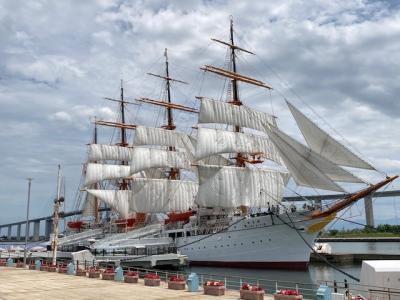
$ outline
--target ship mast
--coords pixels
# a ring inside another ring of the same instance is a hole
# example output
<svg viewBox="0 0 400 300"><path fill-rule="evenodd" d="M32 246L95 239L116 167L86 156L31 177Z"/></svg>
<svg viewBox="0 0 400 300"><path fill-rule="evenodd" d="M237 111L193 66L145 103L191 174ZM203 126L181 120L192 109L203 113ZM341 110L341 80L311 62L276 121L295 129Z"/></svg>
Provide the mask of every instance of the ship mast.
<svg viewBox="0 0 400 300"><path fill-rule="evenodd" d="M167 124L165 127L165 128L170 130L174 130L176 127L173 122L173 115L172 108L170 107L166 107L167 113ZM166 77L169 78L169 70L168 55L167 48L165 48L165 54L164 52L165 59L165 63ZM169 104L171 104L171 95L170 84L170 80L165 79L167 92L167 99ZM171 146L170 151L174 151Z"/></svg>
<svg viewBox="0 0 400 300"><path fill-rule="evenodd" d="M123 81L121 78L120 97L120 103L121 119L121 123L124 124L125 124L125 109L124 94ZM127 146L126 139L126 132L125 127L121 127L120 130L121 138L120 136L121 143L120 141L120 146L126 147ZM126 162L123 162L123 164L126 164Z"/></svg>
<svg viewBox="0 0 400 300"><path fill-rule="evenodd" d="M239 81L268 89L272 89L273 88L261 81L242 75L237 72L236 57L236 50L238 50L250 54L254 55L255 54L234 44L234 38L233 19L231 16L230 21L230 36L229 43L215 38L210 39L219 43L229 47L230 51L230 70L227 70L209 65L206 65L200 69L204 71L213 73L230 79L231 81L232 95L232 99L228 103L236 106L240 106L243 104L239 96L238 85L238 81ZM242 153L236 153L234 159L237 167L245 167L245 162L254 164L263 162L261 160L256 158L256 153L251 159ZM241 132L241 129L239 125L233 125L233 132ZM243 215L247 214L248 208L245 206L240 206ZM196 97L201 100L203 97Z"/></svg>
<svg viewBox="0 0 400 300"><path fill-rule="evenodd" d="M195 109L178 104L172 102L171 97L171 82L175 82L184 84L188 84L187 82L181 81L170 77L169 70L168 51L166 47L164 52L165 60L165 76L151 73L146 74L165 80L167 98L166 101L158 100L151 99L142 97L137 99L137 101L146 103L165 107L166 111L166 125L161 127L168 130L175 130L176 128L173 118L173 109L176 109L188 112L197 113ZM176 180L180 178L180 170L176 168L172 168L169 170L169 174L168 178L172 180ZM175 151L175 147L170 146L168 149L170 151Z"/></svg>
<svg viewBox="0 0 400 300"><path fill-rule="evenodd" d="M95 217L94 215L95 219L94 221L96 225L97 224L99 223L99 200L96 196L95 199ZM93 140L94 144L97 144L97 124L94 124L94 136ZM95 187L96 190L98 188L98 184L96 182Z"/></svg>
<svg viewBox="0 0 400 300"><path fill-rule="evenodd" d="M136 105L138 104L124 99L124 92L123 81L121 78L120 89L120 99L115 99L106 97L105 100L113 101L119 103L119 109L121 114L120 123L118 119L116 122L101 120L96 120L94 125L99 125L117 128L119 128L120 132L120 139L118 145L122 147L128 147L127 139L126 134L126 129L130 129L134 130L137 126L134 124L127 124L125 118L125 105L129 104ZM119 190L128 190L128 182L126 179L122 179L122 181L119 185ZM121 165L128 165L128 161L121 161ZM128 220L127 219L125 225L125 230L127 230L127 224Z"/></svg>
<svg viewBox="0 0 400 300"><path fill-rule="evenodd" d="M232 70L227 70L209 65L206 65L200 69L202 70L226 77L231 80L232 93L232 99L227 102L233 105L240 106L244 103L240 100L238 85L239 81L261 87L268 89L272 89L273 88L261 81L242 75L237 72L236 55L236 50L238 50L250 54L254 55L254 53L238 46L234 44L234 40L233 18L230 19L230 38L229 43L218 39L212 38L211 40L219 43L229 47L230 51L230 69ZM250 159L241 153L236 153L234 158L236 162L236 166L240 167L244 167L246 162L251 163L259 163L263 161L254 158ZM240 132L241 130L240 125L234 125L233 130L235 132ZM202 97L196 97L200 99Z"/></svg>
<svg viewBox="0 0 400 300"><path fill-rule="evenodd" d="M62 166L58 165L57 187L57 195L55 201L54 199L54 204L53 225L53 239L51 244L52 252L52 265L56 265L57 257L58 236L59 228L59 212L61 204L64 200L60 195L61 185L61 167Z"/></svg>
<svg viewBox="0 0 400 300"><path fill-rule="evenodd" d="M123 147L128 147L127 139L126 134L126 129L135 129L137 125L133 124L127 124L125 118L125 105L130 104L137 105L136 103L124 100L124 94L123 81L121 78L120 91L120 99L106 98L105 99L110 101L119 102L119 108L121 115L120 122L112 122L100 120L95 122L96 125L101 125L113 127L120 129L120 141L116 144ZM121 189L127 189L127 184L124 179L121 185ZM126 165L129 163L126 161L122 161L121 164Z"/></svg>
<svg viewBox="0 0 400 300"><path fill-rule="evenodd" d="M121 118L121 123L125 126L125 107L124 94L123 81L121 78L120 95L120 103L119 101L120 106ZM126 131L125 127L123 126L121 127L120 128L120 146L125 147L129 146L128 145L126 141ZM121 190L127 190L128 188L128 182L124 179L123 178L120 187ZM122 165L126 165L129 163L126 161L122 161L121 163Z"/></svg>
<svg viewBox="0 0 400 300"><path fill-rule="evenodd" d="M166 107L167 117L167 125L164 127L169 130L173 130L177 127L174 124L173 119L173 115L172 108L170 107ZM179 178L180 177L180 173L179 169L171 168L169 174L169 179L173 179L175 180ZM169 78L169 70L168 55L167 48L165 48L165 54L164 52L165 60L165 67L166 77ZM170 105L171 103L171 97L170 82L169 80L165 80L166 84L167 96L167 100ZM168 151L175 151L174 147L170 146Z"/></svg>
<svg viewBox="0 0 400 300"><path fill-rule="evenodd" d="M232 71L237 74L236 63L235 46L234 42L233 29L233 18L231 18L230 21L230 42L231 46L230 47L231 53L230 57L232 69ZM242 103L239 98L238 88L238 84L236 79L234 77L232 80L231 78L232 94L233 98L231 102L234 105L240 106ZM240 167L244 167L245 165L244 157L241 153L237 153L236 156L236 166ZM236 125L234 127L234 132L240 132L240 126Z"/></svg>

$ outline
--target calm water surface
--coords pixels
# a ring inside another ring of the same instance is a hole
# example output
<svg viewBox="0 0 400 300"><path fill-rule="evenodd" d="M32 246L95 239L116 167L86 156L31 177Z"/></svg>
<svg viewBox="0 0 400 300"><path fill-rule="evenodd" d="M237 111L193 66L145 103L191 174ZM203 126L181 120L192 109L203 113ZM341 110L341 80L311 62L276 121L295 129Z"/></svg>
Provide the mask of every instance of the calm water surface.
<svg viewBox="0 0 400 300"><path fill-rule="evenodd" d="M228 276L234 276L254 278L260 278L272 280L292 282L300 282L306 284L317 284L321 282L335 280L342 283L346 278L350 283L354 281L328 265L321 263L311 263L307 271L266 270L243 269L225 268L191 267L190 270L194 272L208 274L215 274L221 277ZM400 254L400 242L331 242L332 252L335 253L370 253L393 254ZM344 265L336 265L342 270L358 278L359 278L361 269L361 264L346 264Z"/></svg>

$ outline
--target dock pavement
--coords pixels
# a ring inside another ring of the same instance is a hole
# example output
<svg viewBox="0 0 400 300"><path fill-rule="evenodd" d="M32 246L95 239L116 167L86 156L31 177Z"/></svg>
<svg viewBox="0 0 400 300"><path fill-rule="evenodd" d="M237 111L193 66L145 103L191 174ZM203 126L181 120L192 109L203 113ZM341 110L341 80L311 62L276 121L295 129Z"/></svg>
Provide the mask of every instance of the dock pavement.
<svg viewBox="0 0 400 300"><path fill-rule="evenodd" d="M161 282L161 287L152 287L144 286L142 278L137 284L130 284L113 281L108 281L55 273L13 268L0 267L0 300L18 300L22 299L37 300L53 300L57 299L74 300L100 300L105 299L116 300L121 299L128 300L144 299L148 300L175 299L206 300L211 299L216 300L215 296L204 295L201 286L198 292L193 293L185 291L168 290L166 282ZM239 300L239 291L231 290L227 290L224 296L217 297L217 299L226 300ZM265 300L272 300L273 296L265 295Z"/></svg>

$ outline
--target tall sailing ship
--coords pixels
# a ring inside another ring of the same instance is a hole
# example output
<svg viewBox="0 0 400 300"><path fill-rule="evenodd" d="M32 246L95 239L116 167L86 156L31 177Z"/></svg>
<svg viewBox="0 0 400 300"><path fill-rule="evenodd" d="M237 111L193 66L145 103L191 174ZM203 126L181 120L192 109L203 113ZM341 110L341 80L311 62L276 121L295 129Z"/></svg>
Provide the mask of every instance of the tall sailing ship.
<svg viewBox="0 0 400 300"><path fill-rule="evenodd" d="M118 122L96 121L96 125L117 127L121 130L121 142L117 145L90 144L85 184L87 195L85 206L98 210L98 201L105 203L119 214L125 229L133 231L153 226L155 222L151 215L163 213L167 216L159 228L149 231L150 237L166 240L177 247L182 254L187 255L191 264L236 267L303 269L307 267L315 238L320 231L335 218L338 212L367 196L394 180L398 176L388 177L340 200L325 206L320 205L311 210L298 210L282 204L283 193L291 177L297 185L338 192L346 192L337 182L360 184L365 182L342 167L376 170L373 166L356 155L321 129L292 104L286 102L306 142L306 146L294 139L280 129L273 115L251 108L243 103L239 94L239 83L250 85L256 88L271 90L271 86L261 81L238 73L236 55L238 51L249 54L253 53L235 44L232 19L230 22L230 41L212 40L227 47L229 52L228 69L205 65L200 70L229 79L230 85L227 102L197 96L200 103L199 109L179 104L172 101L171 84L187 84L170 76L167 50L165 50L165 74L148 74L162 80L165 85L165 99L137 98L138 102L159 106L165 109L166 123L160 128L125 123L124 117ZM174 119L174 110L198 115L198 125L194 127L197 133L193 135L178 131ZM124 130L134 130L133 144L129 146ZM125 237L113 239L113 246L126 245ZM100 188L105 181L115 182L112 189ZM122 115L126 101L121 93L121 100L110 99L120 103ZM224 124L224 129L217 129L216 124Z"/></svg>

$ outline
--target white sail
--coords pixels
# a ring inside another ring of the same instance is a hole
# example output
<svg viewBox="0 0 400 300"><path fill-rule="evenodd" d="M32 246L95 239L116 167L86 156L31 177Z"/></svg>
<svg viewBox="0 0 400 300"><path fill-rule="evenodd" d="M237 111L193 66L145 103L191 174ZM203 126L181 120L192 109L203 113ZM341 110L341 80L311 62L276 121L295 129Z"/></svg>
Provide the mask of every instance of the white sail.
<svg viewBox="0 0 400 300"><path fill-rule="evenodd" d="M118 212L122 218L129 218L129 200L131 196L131 191L127 190L104 190L88 189L87 192L95 197L99 198L99 199Z"/></svg>
<svg viewBox="0 0 400 300"><path fill-rule="evenodd" d="M230 160L219 154L210 156L197 161L196 160L195 155L195 150L197 147L197 141L195 137L189 136L190 140L192 144L192 151L186 150L188 151L187 153L190 157L191 161L195 161L197 164L208 165L228 166L233 164Z"/></svg>
<svg viewBox="0 0 400 300"><path fill-rule="evenodd" d="M89 161L115 160L124 161L130 161L131 159L131 153L133 149L131 148L118 146L114 145L94 144L90 144L89 146L89 150L88 157Z"/></svg>
<svg viewBox="0 0 400 300"><path fill-rule="evenodd" d="M263 131L265 126L271 126L271 124L275 124L275 120L272 115L252 109L244 105L239 106L230 104L226 102L210 100L202 98L201 102L198 123L219 123L232 125L236 125L243 127L251 128L256 130Z"/></svg>
<svg viewBox="0 0 400 300"><path fill-rule="evenodd" d="M141 126L136 126L135 134L134 145L148 145L167 146L186 149L188 151L194 152L194 149L188 135L177 131L158 128L149 127Z"/></svg>
<svg viewBox="0 0 400 300"><path fill-rule="evenodd" d="M281 164L281 159L272 142L266 137L258 136L244 133L219 130L207 128L199 128L197 138L196 159L201 159L215 154L230 153L239 153L258 154L261 156Z"/></svg>
<svg viewBox="0 0 400 300"><path fill-rule="evenodd" d="M190 181L174 180L152 179L138 178L133 180L130 202L130 210L136 212L143 212L152 213L178 211L186 211L193 207L194 199L198 189L198 183Z"/></svg>
<svg viewBox="0 0 400 300"><path fill-rule="evenodd" d="M198 166L199 174L199 190L195 201L197 205L204 207L221 207L228 208L241 206L241 205L253 207L267 207L269 203L273 204L277 201L280 201L283 195L284 188L289 174L273 170L254 169L235 167L203 166Z"/></svg>
<svg viewBox="0 0 400 300"><path fill-rule="evenodd" d="M85 186L89 186L91 184L99 182L103 180L117 179L121 178L125 178L130 176L130 166L120 165L101 164L89 163L87 165L85 177Z"/></svg>
<svg viewBox="0 0 400 300"><path fill-rule="evenodd" d="M158 179L164 179L168 178L168 176L167 172L164 171L166 170L160 169L154 168L156 169L148 169L144 171L143 172L143 176L137 176L135 177L140 177Z"/></svg>
<svg viewBox="0 0 400 300"><path fill-rule="evenodd" d="M169 167L167 168L191 169L191 163L189 157L184 152L170 151L158 149L150 148L146 148L136 147L132 153L132 158L130 170L131 174L134 174L138 172L152 168L160 168Z"/></svg>
<svg viewBox="0 0 400 300"><path fill-rule="evenodd" d="M328 134L320 128L290 103L287 100L287 104L301 131L307 143L312 150L331 161L339 165L358 168L375 170L376 169L353 153L343 145L334 139Z"/></svg>
<svg viewBox="0 0 400 300"><path fill-rule="evenodd" d="M299 185L307 186L311 187L340 192L344 192L344 190L337 184L334 181L358 183L363 183L360 179L321 156L284 133L277 128L272 130L266 129L268 135L279 151L282 158L286 166L289 170L295 181Z"/></svg>
<svg viewBox="0 0 400 300"><path fill-rule="evenodd" d="M225 166L229 166L234 164L233 162L226 158L221 155L213 155L206 158L200 160L196 162L199 165L212 165Z"/></svg>
<svg viewBox="0 0 400 300"><path fill-rule="evenodd" d="M85 201L84 204L82 214L83 217L88 217L95 216L96 212L96 197L89 193L86 193Z"/></svg>

